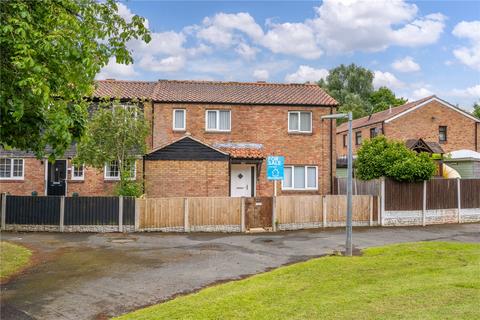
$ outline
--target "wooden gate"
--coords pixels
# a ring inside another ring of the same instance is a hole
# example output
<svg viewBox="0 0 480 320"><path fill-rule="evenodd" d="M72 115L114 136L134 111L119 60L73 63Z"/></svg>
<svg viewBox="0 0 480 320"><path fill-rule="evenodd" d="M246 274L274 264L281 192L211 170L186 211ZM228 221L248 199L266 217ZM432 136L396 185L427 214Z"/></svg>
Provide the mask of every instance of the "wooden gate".
<svg viewBox="0 0 480 320"><path fill-rule="evenodd" d="M245 198L245 213L246 211L245 220L245 224L247 229L256 228L272 228L272 219L273 201L273 197L254 197L250 198Z"/></svg>

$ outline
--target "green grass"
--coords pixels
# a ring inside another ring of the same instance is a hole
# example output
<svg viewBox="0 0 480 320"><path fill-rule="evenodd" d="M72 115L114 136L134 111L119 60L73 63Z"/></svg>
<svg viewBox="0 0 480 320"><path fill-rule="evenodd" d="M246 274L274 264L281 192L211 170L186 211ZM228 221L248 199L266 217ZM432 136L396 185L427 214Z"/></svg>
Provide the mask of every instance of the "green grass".
<svg viewBox="0 0 480 320"><path fill-rule="evenodd" d="M124 315L118 318L123 320L130 319L480 319L480 244L475 244L440 242L420 242L365 249L362 256L350 258L340 257L324 257L284 267L246 279L210 287L193 294L185 296Z"/></svg>
<svg viewBox="0 0 480 320"><path fill-rule="evenodd" d="M28 249L20 245L14 244L8 242L0 241L0 280L4 280L16 273L24 267L29 263L32 252Z"/></svg>

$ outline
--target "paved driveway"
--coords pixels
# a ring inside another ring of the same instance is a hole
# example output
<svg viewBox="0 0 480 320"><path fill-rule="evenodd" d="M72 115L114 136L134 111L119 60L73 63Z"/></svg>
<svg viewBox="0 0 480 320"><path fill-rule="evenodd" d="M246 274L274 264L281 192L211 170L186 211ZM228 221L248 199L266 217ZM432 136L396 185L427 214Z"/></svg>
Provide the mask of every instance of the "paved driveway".
<svg viewBox="0 0 480 320"><path fill-rule="evenodd" d="M344 228L340 229L243 235L211 234L91 234L22 233L2 233L2 239L23 244L37 250L37 265L2 287L2 319L103 319L170 298L174 295L189 292L220 281L236 279L290 263L308 259L343 249ZM399 228L354 228L354 244L358 249L392 243L426 240L480 242L480 224Z"/></svg>

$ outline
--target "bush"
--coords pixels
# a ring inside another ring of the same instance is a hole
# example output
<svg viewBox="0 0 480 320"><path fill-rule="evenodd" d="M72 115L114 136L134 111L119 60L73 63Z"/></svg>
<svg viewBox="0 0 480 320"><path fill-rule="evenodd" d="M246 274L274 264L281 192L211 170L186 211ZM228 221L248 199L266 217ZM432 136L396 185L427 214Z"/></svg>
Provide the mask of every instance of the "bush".
<svg viewBox="0 0 480 320"><path fill-rule="evenodd" d="M434 162L427 153L418 154L410 150L401 142L386 139L383 135L370 140L364 141L358 152L356 162L356 176L363 180L377 179L383 176L389 177L398 181L421 181L430 179L434 174L436 170L436 166Z"/></svg>
<svg viewBox="0 0 480 320"><path fill-rule="evenodd" d="M142 184L136 181L130 179L130 178L127 172L125 172L121 177L120 181L116 186L115 190L115 194L119 196L127 196L140 197L143 193L143 188Z"/></svg>

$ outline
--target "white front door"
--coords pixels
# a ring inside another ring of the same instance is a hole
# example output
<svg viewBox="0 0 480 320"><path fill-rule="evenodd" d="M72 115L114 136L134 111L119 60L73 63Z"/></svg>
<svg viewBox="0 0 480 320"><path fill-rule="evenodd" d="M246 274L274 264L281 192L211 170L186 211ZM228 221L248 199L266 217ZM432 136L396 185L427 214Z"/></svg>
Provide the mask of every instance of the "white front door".
<svg viewBox="0 0 480 320"><path fill-rule="evenodd" d="M231 164L231 197L250 197L255 195L254 185L255 169L254 165Z"/></svg>

